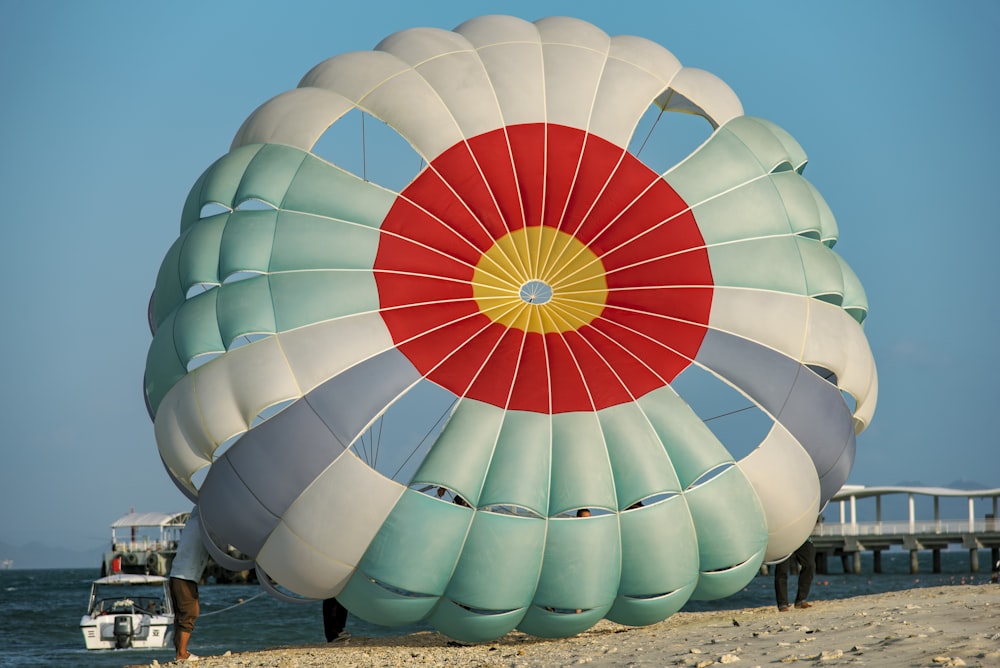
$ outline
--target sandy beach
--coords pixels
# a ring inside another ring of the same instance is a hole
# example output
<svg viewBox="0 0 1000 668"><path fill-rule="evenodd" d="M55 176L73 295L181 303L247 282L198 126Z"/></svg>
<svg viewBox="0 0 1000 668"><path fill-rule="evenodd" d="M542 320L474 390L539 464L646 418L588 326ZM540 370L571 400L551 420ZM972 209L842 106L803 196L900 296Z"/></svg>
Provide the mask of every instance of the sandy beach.
<svg viewBox="0 0 1000 668"><path fill-rule="evenodd" d="M213 668L313 667L326 666L361 668L392 666L428 666L494 668L573 666L690 666L696 668L727 664L747 667L797 663L827 666L1000 666L1000 585L982 584L924 588L841 599L816 601L813 608L780 612L773 606L709 612L682 612L650 627L627 627L604 621L577 637L556 640L540 639L513 632L494 642L464 645L432 632L385 638L353 638L329 644L287 647L201 658L197 665Z"/></svg>

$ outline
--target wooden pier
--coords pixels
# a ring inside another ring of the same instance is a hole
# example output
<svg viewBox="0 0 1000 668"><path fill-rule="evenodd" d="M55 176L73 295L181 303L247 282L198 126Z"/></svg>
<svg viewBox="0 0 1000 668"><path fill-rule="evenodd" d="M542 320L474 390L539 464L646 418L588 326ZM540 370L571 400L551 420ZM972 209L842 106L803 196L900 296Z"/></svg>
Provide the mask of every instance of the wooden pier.
<svg viewBox="0 0 1000 668"><path fill-rule="evenodd" d="M990 568L996 573L996 565L1000 558L1000 517L998 513L1000 489L969 490L923 487L874 487L846 486L832 498L826 510L827 517L839 505L839 522L826 520L816 525L812 537L817 553L817 571L825 574L830 556L841 558L845 572L861 573L861 552L872 551L874 573L882 573L881 553L896 546L910 552L910 573L918 573L918 553L924 550L932 551L932 571L941 572L941 551L953 546L968 550L970 573L980 572L979 549L991 549ZM883 498L890 495L906 495L908 518L897 521L884 521L882 512ZM965 499L967 513L965 517L950 519L941 518L941 499ZM858 500L872 500L875 505L875 521L858 521ZM917 518L916 503L921 496L932 501L933 513L931 518ZM981 512L976 512L977 501Z"/></svg>

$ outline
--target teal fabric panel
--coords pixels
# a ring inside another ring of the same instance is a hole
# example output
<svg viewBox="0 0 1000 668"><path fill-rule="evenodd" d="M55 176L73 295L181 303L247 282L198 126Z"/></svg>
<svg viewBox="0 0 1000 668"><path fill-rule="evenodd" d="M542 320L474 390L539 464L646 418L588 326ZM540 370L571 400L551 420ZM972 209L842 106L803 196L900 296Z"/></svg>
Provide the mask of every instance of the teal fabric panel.
<svg viewBox="0 0 1000 668"><path fill-rule="evenodd" d="M833 253L839 264L843 279L844 291L842 306L857 322L862 323L867 315L869 306L866 294L862 284L853 270L839 254Z"/></svg>
<svg viewBox="0 0 1000 668"><path fill-rule="evenodd" d="M708 251L714 283L718 286L753 288L793 294L805 295L807 291L798 244L794 236L748 239L735 243L709 247Z"/></svg>
<svg viewBox="0 0 1000 668"><path fill-rule="evenodd" d="M185 238L183 235L172 244L159 268L155 284L153 300L153 319L158 329L162 326L163 322L186 297L186 290L182 283L180 271L180 258Z"/></svg>
<svg viewBox="0 0 1000 668"><path fill-rule="evenodd" d="M603 618L612 605L608 604L597 608L584 610L576 614L574 610L548 610L544 607L532 606L518 625L518 630L530 635L543 638L558 638L574 636L587 630Z"/></svg>
<svg viewBox="0 0 1000 668"><path fill-rule="evenodd" d="M684 493L696 528L701 572L706 572L730 569L751 558L767 545L767 528L763 510L756 493L740 468L734 465L713 478Z"/></svg>
<svg viewBox="0 0 1000 668"><path fill-rule="evenodd" d="M501 614L487 614L465 608L444 598L427 621L439 631L450 637L463 642L483 642L499 638L515 628L524 615L525 609L514 610Z"/></svg>
<svg viewBox="0 0 1000 668"><path fill-rule="evenodd" d="M333 270L276 274L269 276L274 305L276 329L280 332L346 315L377 311L379 306L377 289L373 275L369 273Z"/></svg>
<svg viewBox="0 0 1000 668"><path fill-rule="evenodd" d="M379 581L410 592L427 595L440 595L445 591L471 523L473 511L407 488L381 527L368 548L358 567L363 573Z"/></svg>
<svg viewBox="0 0 1000 668"><path fill-rule="evenodd" d="M185 203L182 213L181 228L182 232L200 219L202 209L206 203L218 203L230 209L234 208L236 194L247 167L262 146L258 144L240 147L232 151L215 162L205 171L192 188Z"/></svg>
<svg viewBox="0 0 1000 668"><path fill-rule="evenodd" d="M233 199L233 208L248 199L257 199L279 208L291 183L308 154L297 148L275 144L264 144L248 165Z"/></svg>
<svg viewBox="0 0 1000 668"><path fill-rule="evenodd" d="M805 152L798 143L784 130L772 123L763 119L749 116L741 116L733 119L723 126L728 131L732 133L749 148L766 172L790 170L798 170L807 160Z"/></svg>
<svg viewBox="0 0 1000 668"><path fill-rule="evenodd" d="M199 283L217 284L222 282L219 276L219 257L223 235L230 213L209 217L199 222L187 231L180 256L179 270L185 293L190 287Z"/></svg>
<svg viewBox="0 0 1000 668"><path fill-rule="evenodd" d="M413 596L391 591L372 581L361 571L356 571L337 597L338 601L349 609L351 613L369 622L386 626L395 626L413 624L426 618L441 599L437 596Z"/></svg>
<svg viewBox="0 0 1000 668"><path fill-rule="evenodd" d="M235 338L251 333L268 334L275 334L275 320L268 276L256 276L251 278L222 286L213 292L218 292L217 307L218 325L223 342L228 350Z"/></svg>
<svg viewBox="0 0 1000 668"><path fill-rule="evenodd" d="M670 594L655 598L643 599L631 598L619 595L612 607L606 615L609 620L620 624L632 626L644 626L660 622L680 610L690 598L695 587L693 583Z"/></svg>
<svg viewBox="0 0 1000 668"><path fill-rule="evenodd" d="M686 159L666 174L665 178L689 206L696 207L708 199L762 177L767 173L743 141L729 129L729 124L718 129L708 140Z"/></svg>
<svg viewBox="0 0 1000 668"><path fill-rule="evenodd" d="M820 221L821 235L821 241L829 247L833 248L838 240L839 232L839 228L834 215L828 204L816 188L807 179L802 179L813 195L816 205Z"/></svg>
<svg viewBox="0 0 1000 668"><path fill-rule="evenodd" d="M792 165L796 172L802 173L808 161L808 157L804 149L794 137L783 128L769 120L757 117L747 117L752 121L768 129L777 139L782 144L787 161Z"/></svg>
<svg viewBox="0 0 1000 668"><path fill-rule="evenodd" d="M369 227L330 219L308 214L283 211L277 214L277 226L274 232L273 249L269 261L269 270L274 272L311 269L372 269L379 241L378 231Z"/></svg>
<svg viewBox="0 0 1000 668"><path fill-rule="evenodd" d="M608 514L586 518L549 519L542 568L533 602L537 606L559 609L609 609L617 593L621 561L618 514Z"/></svg>
<svg viewBox="0 0 1000 668"><path fill-rule="evenodd" d="M678 478L657 433L636 404L626 403L600 411L598 415L613 473L618 509L627 508L636 502L651 495L670 491L679 492L681 488Z"/></svg>
<svg viewBox="0 0 1000 668"><path fill-rule="evenodd" d="M481 511L476 513L471 528L445 596L464 606L494 611L503 611L525 608L531 603L541 568L546 536L546 520L539 518L518 517Z"/></svg>
<svg viewBox="0 0 1000 668"><path fill-rule="evenodd" d="M554 516L572 509L583 507L616 509L617 501L609 458L597 416L593 413L564 413L552 415L552 457L551 490L549 502L549 515Z"/></svg>
<svg viewBox="0 0 1000 668"><path fill-rule="evenodd" d="M761 566L766 548L762 546L759 551L752 555L743 563L733 568L715 572L702 572L699 577L698 584L691 596L691 600L713 600L730 596L745 588L747 583L751 582Z"/></svg>
<svg viewBox="0 0 1000 668"><path fill-rule="evenodd" d="M218 259L218 274L223 281L231 274L242 271L267 272L269 268L277 216L277 211L257 210L236 211L229 215L229 219L222 236Z"/></svg>
<svg viewBox="0 0 1000 668"><path fill-rule="evenodd" d="M795 240L798 244L806 277L808 296L821 298L830 303L840 305L843 299L844 287L843 274L835 253L820 241L800 237Z"/></svg>
<svg viewBox="0 0 1000 668"><path fill-rule="evenodd" d="M698 204L693 210L706 245L710 246L756 237L787 235L792 232L785 204L771 178L762 178L747 183L736 189Z"/></svg>
<svg viewBox="0 0 1000 668"><path fill-rule="evenodd" d="M160 325L151 343L147 354L144 381L147 398L152 412L154 416L163 397L175 383L187 373L186 366L180 359L174 343L173 333L175 316L171 312Z"/></svg>
<svg viewBox="0 0 1000 668"><path fill-rule="evenodd" d="M226 347L220 335L216 310L217 306L218 289L213 289L195 296L179 307L172 331L160 330L156 336L168 336L172 334L179 359L186 365L196 355L213 352L220 353L225 351Z"/></svg>
<svg viewBox="0 0 1000 668"><path fill-rule="evenodd" d="M670 459L682 488L686 488L708 471L723 463L734 461L732 456L706 425L670 387L663 387L640 398L637 402L654 428Z"/></svg>
<svg viewBox="0 0 1000 668"><path fill-rule="evenodd" d="M301 211L340 220L351 221L372 227L379 227L396 198L396 193L361 179L352 174L312 156L308 156L302 164L283 201L280 208L295 211Z"/></svg>
<svg viewBox="0 0 1000 668"><path fill-rule="evenodd" d="M661 502L621 513L622 571L618 593L627 597L644 597L659 596L687 588L694 588L699 568L699 558L695 526L684 498L679 494Z"/></svg>
<svg viewBox="0 0 1000 668"><path fill-rule="evenodd" d="M770 175L769 179L777 191L786 211L791 231L799 235L818 240L822 240L822 225L814 190L797 172L779 172Z"/></svg>
<svg viewBox="0 0 1000 668"><path fill-rule="evenodd" d="M427 456L414 476L413 483L426 483L444 486L457 492L473 506L478 504L479 494L491 456L494 450L503 415L503 410L485 403L466 399L460 401Z"/></svg>
<svg viewBox="0 0 1000 668"><path fill-rule="evenodd" d="M551 460L551 417L537 413L517 411L506 411L497 443L479 499L479 507L495 504L515 504L529 509L544 517L548 512L548 506Z"/></svg>

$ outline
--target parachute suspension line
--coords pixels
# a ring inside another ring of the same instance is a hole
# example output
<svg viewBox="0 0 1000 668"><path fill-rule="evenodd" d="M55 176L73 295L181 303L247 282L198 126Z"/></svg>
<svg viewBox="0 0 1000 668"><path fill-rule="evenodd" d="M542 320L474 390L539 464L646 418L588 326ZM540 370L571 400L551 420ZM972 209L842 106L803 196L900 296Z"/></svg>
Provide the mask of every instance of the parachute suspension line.
<svg viewBox="0 0 1000 668"><path fill-rule="evenodd" d="M221 613L246 604L267 593L266 591L260 591L252 597L246 600L242 600L235 604L219 610L205 613L201 613L200 617L205 617Z"/></svg>
<svg viewBox="0 0 1000 668"><path fill-rule="evenodd" d="M661 118L664 112L664 108L661 108L659 113L654 122L650 128L647 134L635 155L638 159L638 157L651 136L654 130Z"/></svg>
<svg viewBox="0 0 1000 668"><path fill-rule="evenodd" d="M367 168L366 143L365 126L365 113L362 109L361 116L361 127L362 149L363 176L363 180L367 182L367 178L366 174Z"/></svg>
<svg viewBox="0 0 1000 668"><path fill-rule="evenodd" d="M373 448L372 425L369 425L367 432L367 441L363 436L362 441L365 452L364 452L366 459L373 468L374 468L377 459L377 455L373 455Z"/></svg>
<svg viewBox="0 0 1000 668"><path fill-rule="evenodd" d="M379 455L381 440L382 427L384 423L384 414L378 421L379 426L377 436L373 436L373 443L374 451L373 466ZM370 426L369 431L372 432L372 428Z"/></svg>
<svg viewBox="0 0 1000 668"><path fill-rule="evenodd" d="M707 423L708 422L720 418L736 414L748 410L755 408L757 406L752 405L724 413L708 418L703 419L703 422Z"/></svg>
<svg viewBox="0 0 1000 668"><path fill-rule="evenodd" d="M451 411L458 399L458 396L442 413L433 425L427 431L422 438L418 441L404 461L400 465L390 478L395 479L401 470L406 466L408 462L424 443L427 439L435 430L442 421Z"/></svg>

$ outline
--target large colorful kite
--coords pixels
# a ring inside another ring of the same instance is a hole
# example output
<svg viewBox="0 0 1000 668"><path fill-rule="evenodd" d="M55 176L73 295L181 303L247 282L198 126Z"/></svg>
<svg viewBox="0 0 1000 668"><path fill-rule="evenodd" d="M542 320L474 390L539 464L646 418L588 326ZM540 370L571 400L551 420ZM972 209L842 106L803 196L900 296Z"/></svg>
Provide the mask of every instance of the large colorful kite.
<svg viewBox="0 0 1000 668"><path fill-rule="evenodd" d="M198 505L214 553L231 544L283 590L305 598L338 597L355 615L383 625L426 621L454 639L485 641L516 628L538 636L569 636L605 618L635 626L663 620L690 600L723 597L745 587L763 562L789 554L809 535L819 510L847 479L859 434L873 415L877 391L876 370L862 327L867 301L857 277L832 249L838 234L833 214L802 173L807 157L793 138L770 122L744 115L737 96L707 71L683 67L669 51L643 38L608 35L580 19L489 16L470 20L452 31L418 28L391 35L371 51L346 53L316 65L295 88L267 101L247 118L226 154L197 180L183 209L180 235L163 260L150 306L152 337L144 385L160 453L171 478ZM390 126L420 156L420 170L399 192L319 158L313 148L343 117L361 112ZM741 395L770 422L758 445L739 462L679 393L673 381L688 368L697 368ZM710 124L708 140L662 174L627 150L641 119L652 109L701 116Z"/></svg>

